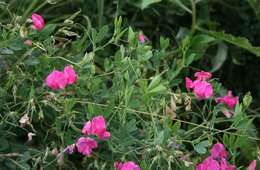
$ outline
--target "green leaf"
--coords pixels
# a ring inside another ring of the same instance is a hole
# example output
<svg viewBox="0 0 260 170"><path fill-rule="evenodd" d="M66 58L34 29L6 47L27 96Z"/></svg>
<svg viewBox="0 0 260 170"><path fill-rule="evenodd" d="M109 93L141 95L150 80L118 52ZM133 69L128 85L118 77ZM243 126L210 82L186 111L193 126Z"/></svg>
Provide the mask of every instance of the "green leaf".
<svg viewBox="0 0 260 170"><path fill-rule="evenodd" d="M161 80L161 79L160 75L158 75L154 77L150 83L147 90L149 91L156 87L160 84Z"/></svg>
<svg viewBox="0 0 260 170"><path fill-rule="evenodd" d="M260 0L247 0L251 7L253 9L258 20L260 20Z"/></svg>
<svg viewBox="0 0 260 170"><path fill-rule="evenodd" d="M142 10L146 8L152 4L161 2L161 0L142 0L141 3L141 8Z"/></svg>
<svg viewBox="0 0 260 170"><path fill-rule="evenodd" d="M244 49L254 54L259 57L260 57L260 46L254 47L249 41L249 40L243 37L236 37L230 34L225 33L225 32L206 31L209 34L213 36L218 39L222 40L229 43Z"/></svg>
<svg viewBox="0 0 260 170"><path fill-rule="evenodd" d="M211 72L215 72L215 71L219 70L219 69L223 64L225 61L227 57L227 54L228 48L224 43L220 43L218 46L217 54L216 55L212 60L212 67Z"/></svg>
<svg viewBox="0 0 260 170"><path fill-rule="evenodd" d="M160 37L160 46L162 49L166 49L169 45L170 43L169 38L166 38Z"/></svg>
<svg viewBox="0 0 260 170"><path fill-rule="evenodd" d="M193 53L188 56L187 57L185 60L185 66L188 67L194 60L196 56L196 55L197 54Z"/></svg>
<svg viewBox="0 0 260 170"><path fill-rule="evenodd" d="M171 129L173 133L173 134L177 134L178 131L181 127L181 122L178 121L175 123L174 124L171 128Z"/></svg>
<svg viewBox="0 0 260 170"><path fill-rule="evenodd" d="M247 92L243 99L243 108L245 109L249 107L252 102L252 97L250 92Z"/></svg>
<svg viewBox="0 0 260 170"><path fill-rule="evenodd" d="M45 26L43 30L39 33L39 37L41 37L41 39L46 39L52 35L55 30L56 26L55 24L49 24Z"/></svg>
<svg viewBox="0 0 260 170"><path fill-rule="evenodd" d="M167 88L161 84L151 90L147 92L150 93L161 93L167 90Z"/></svg>
<svg viewBox="0 0 260 170"><path fill-rule="evenodd" d="M206 141L203 141L194 146L195 151L200 154L205 154L207 151L206 147L210 146L209 145L209 143L206 139Z"/></svg>
<svg viewBox="0 0 260 170"><path fill-rule="evenodd" d="M165 134L164 136L164 131L160 131L162 132L158 132L160 133L155 137L154 142L155 145L161 145L163 143L164 139Z"/></svg>
<svg viewBox="0 0 260 170"><path fill-rule="evenodd" d="M96 43L97 43L104 39L104 38L108 32L109 31L109 27L106 25L102 27L98 33L96 39Z"/></svg>

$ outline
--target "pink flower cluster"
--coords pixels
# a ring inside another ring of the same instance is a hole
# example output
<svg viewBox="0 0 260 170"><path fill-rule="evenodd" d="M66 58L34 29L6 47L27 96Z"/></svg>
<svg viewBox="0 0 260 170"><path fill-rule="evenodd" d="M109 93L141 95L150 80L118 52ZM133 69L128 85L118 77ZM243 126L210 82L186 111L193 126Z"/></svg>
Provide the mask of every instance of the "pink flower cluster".
<svg viewBox="0 0 260 170"><path fill-rule="evenodd" d="M185 82L186 88L189 92L192 88L193 90L193 92L198 100L207 99L212 97L213 95L213 88L212 86L207 80L211 79L212 75L211 73L203 71L200 71L195 73L194 77L196 77L196 79L197 80L193 81L188 77L185 78ZM229 118L233 116L233 110L239 99L238 96L234 96L232 95L232 91L228 91L228 94L225 96L220 97L216 98L216 102L225 104L228 108L229 109L224 109L223 112L226 117Z"/></svg>
<svg viewBox="0 0 260 170"><path fill-rule="evenodd" d="M228 154L228 153L225 149L224 145L220 143L215 143L217 144L214 144L210 152L211 152L211 155L208 157L201 163L196 166L196 170L235 170L235 165L230 165L227 160ZM255 170L256 166L256 160L252 161L248 168L248 170Z"/></svg>
<svg viewBox="0 0 260 170"><path fill-rule="evenodd" d="M211 78L211 73L202 71L198 72L196 72L194 76L196 77L196 80L194 82L188 77L185 78L186 86L186 88L189 92L192 88L193 90L193 92L198 100L201 100L211 98L213 94L213 88L212 86L207 80Z"/></svg>
<svg viewBox="0 0 260 170"><path fill-rule="evenodd" d="M216 101L218 103L224 103L230 110L234 109L234 108L236 105L238 101L238 96L234 96L232 95L232 91L228 91L228 94L225 96L217 98Z"/></svg>
<svg viewBox="0 0 260 170"><path fill-rule="evenodd" d="M81 132L87 136L81 137L77 140L76 144L74 144L67 146L64 150L65 153L70 154L74 153L77 147L78 152L88 157L90 157L93 149L97 148L98 146L97 141L89 137L88 135L97 135L100 140L104 140L110 138L110 131L109 133L106 129L106 124L105 120L103 116L96 116L90 121L86 122Z"/></svg>
<svg viewBox="0 0 260 170"><path fill-rule="evenodd" d="M54 90L63 89L68 85L74 84L77 80L77 75L72 65L69 65L65 67L63 72L58 70L55 70L50 73L47 77L45 81L45 84L49 87Z"/></svg>
<svg viewBox="0 0 260 170"><path fill-rule="evenodd" d="M33 28L37 30L38 31L40 31L44 28L45 24L44 20L42 16L35 13L33 13L31 17L33 22Z"/></svg>
<svg viewBox="0 0 260 170"><path fill-rule="evenodd" d="M76 144L79 154L80 153L86 156L90 157L92 152L92 149L94 149L98 147L98 146L97 142L93 139L88 137L82 137L80 138L79 138Z"/></svg>
<svg viewBox="0 0 260 170"><path fill-rule="evenodd" d="M141 170L139 166L137 165L132 161L130 161L123 163L119 162L115 162L114 166L116 170Z"/></svg>
<svg viewBox="0 0 260 170"><path fill-rule="evenodd" d="M110 138L110 134L106 129L106 124L105 120L103 116L96 116L90 121L86 122L82 130L82 133L86 135L96 135L100 140L104 140ZM80 153L89 157L91 154L93 149L98 147L97 141L89 137L80 137L76 143L77 148L79 153Z"/></svg>
<svg viewBox="0 0 260 170"><path fill-rule="evenodd" d="M106 130L106 124L105 120L103 116L96 116L91 120L87 121L84 125L82 132L85 136L81 137L77 140L76 144L74 144L67 146L64 150L65 153L70 154L74 153L76 149L80 153L88 157L90 157L93 149L97 148L98 144L96 140L89 137L89 135L94 135L98 137L98 139L103 140L108 139L110 138L110 134L111 133ZM140 167L130 160L129 162L122 163L120 162L116 162L114 163L114 167L118 170L140 170Z"/></svg>
<svg viewBox="0 0 260 170"><path fill-rule="evenodd" d="M106 132L106 127L105 118L104 120L103 116L96 116L98 117L94 117L91 121L86 122L82 130L82 133L86 135L95 135L101 140L107 139L110 138L110 134L107 130Z"/></svg>

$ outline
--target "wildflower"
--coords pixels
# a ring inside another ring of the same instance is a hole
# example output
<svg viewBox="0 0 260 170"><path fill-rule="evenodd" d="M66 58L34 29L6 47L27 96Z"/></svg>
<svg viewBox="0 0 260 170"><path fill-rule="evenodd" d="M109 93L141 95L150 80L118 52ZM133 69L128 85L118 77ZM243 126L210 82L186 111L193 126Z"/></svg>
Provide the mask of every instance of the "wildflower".
<svg viewBox="0 0 260 170"><path fill-rule="evenodd" d="M210 152L211 152L211 156L216 159L217 158L227 158L228 154L228 153L225 149L224 145L220 143L215 143L217 144L214 144Z"/></svg>
<svg viewBox="0 0 260 170"><path fill-rule="evenodd" d="M139 41L139 42L144 43L145 43L145 38L144 34L140 33L138 37Z"/></svg>
<svg viewBox="0 0 260 170"><path fill-rule="evenodd" d="M50 73L47 77L45 81L45 84L54 90L63 89L66 87L67 83L67 78L63 72L56 70L54 70L54 71Z"/></svg>
<svg viewBox="0 0 260 170"><path fill-rule="evenodd" d="M196 170L219 170L220 167L218 162L214 159L212 158L214 157L210 157L206 158L201 164L199 164L196 166Z"/></svg>
<svg viewBox="0 0 260 170"><path fill-rule="evenodd" d="M196 80L195 82L194 80L193 86L194 84L194 89L193 91L198 100L207 99L211 97L212 97L213 93L213 88L211 84L205 81Z"/></svg>
<svg viewBox="0 0 260 170"><path fill-rule="evenodd" d="M78 152L84 155L89 157L90 155L91 157L92 149L93 149L98 147L97 142L95 140L88 137L81 137L81 139L80 137L76 143L77 148Z"/></svg>
<svg viewBox="0 0 260 170"><path fill-rule="evenodd" d="M33 28L37 30L37 31L41 31L44 27L45 23L43 17L42 16L35 13L33 13L31 17L33 21Z"/></svg>
<svg viewBox="0 0 260 170"><path fill-rule="evenodd" d="M130 161L123 163L119 162L115 162L114 166L116 170L141 170L139 166L137 165L132 161Z"/></svg>
<svg viewBox="0 0 260 170"><path fill-rule="evenodd" d="M229 170L235 170L236 166L235 168L235 165L230 165L229 168Z"/></svg>
<svg viewBox="0 0 260 170"><path fill-rule="evenodd" d="M185 82L186 88L189 92L191 88L192 90L193 88L193 92L198 100L207 99L212 97L213 93L213 89L212 85L208 82L206 80L210 79L212 75L211 74L211 73L203 71L202 71L194 73L196 78L198 78L193 82L189 77L185 77Z"/></svg>
<svg viewBox="0 0 260 170"><path fill-rule="evenodd" d="M94 117L91 121L86 122L82 130L82 133L88 135L94 135L99 136L97 137L101 140L104 140L110 138L110 132L106 131L106 124L105 120L103 116L98 116Z"/></svg>
<svg viewBox="0 0 260 170"><path fill-rule="evenodd" d="M210 152L211 152L211 155L208 157L201 163L196 166L196 170L235 170L235 166L233 165L229 165L226 159L228 155L228 153L225 149L224 145L220 143L216 143L212 148Z"/></svg>
<svg viewBox="0 0 260 170"><path fill-rule="evenodd" d="M65 76L67 80L67 84L74 84L75 83L77 79L77 75L75 71L76 70L74 70L72 65L69 65L65 67L63 73L64 71Z"/></svg>
<svg viewBox="0 0 260 170"><path fill-rule="evenodd" d="M198 79L196 80L207 80L211 78L212 76L213 75L209 72L201 71L200 72L196 72L194 76Z"/></svg>
<svg viewBox="0 0 260 170"><path fill-rule="evenodd" d="M228 106L229 109L232 110L234 108L238 101L238 96L234 96L232 95L232 91L228 91L228 94L225 96L217 98L216 101L218 103L223 103Z"/></svg>
<svg viewBox="0 0 260 170"><path fill-rule="evenodd" d="M230 169L227 162L225 158L221 158L220 163L220 170L229 170Z"/></svg>
<svg viewBox="0 0 260 170"><path fill-rule="evenodd" d="M72 145L67 146L64 150L65 153L70 154L74 153L76 145L74 144L70 144Z"/></svg>
<svg viewBox="0 0 260 170"><path fill-rule="evenodd" d="M256 160L253 160L250 164L247 169L250 170L255 170L256 168Z"/></svg>
<svg viewBox="0 0 260 170"><path fill-rule="evenodd" d="M186 88L188 91L193 88L193 82L189 77L185 77L185 82Z"/></svg>

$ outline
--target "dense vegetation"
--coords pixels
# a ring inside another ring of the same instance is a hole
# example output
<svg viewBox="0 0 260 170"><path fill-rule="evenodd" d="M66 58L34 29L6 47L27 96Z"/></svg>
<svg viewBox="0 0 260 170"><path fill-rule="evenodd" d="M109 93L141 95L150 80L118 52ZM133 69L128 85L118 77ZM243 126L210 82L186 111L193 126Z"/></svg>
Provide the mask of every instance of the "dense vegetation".
<svg viewBox="0 0 260 170"><path fill-rule="evenodd" d="M260 45L260 0L254 0L95 0L0 0L0 7L0 145L0 169L90 169L100 169L138 170L139 166L143 170L176 170L194 169L201 170L212 169L231 170L232 168L253 170L259 168L260 150L259 126L260 88Z"/></svg>

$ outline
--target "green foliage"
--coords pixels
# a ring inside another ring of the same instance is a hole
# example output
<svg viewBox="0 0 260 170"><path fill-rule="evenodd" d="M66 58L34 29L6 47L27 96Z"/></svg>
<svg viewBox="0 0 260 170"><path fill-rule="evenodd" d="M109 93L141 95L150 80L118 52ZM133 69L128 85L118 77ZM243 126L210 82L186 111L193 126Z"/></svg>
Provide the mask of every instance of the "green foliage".
<svg viewBox="0 0 260 170"><path fill-rule="evenodd" d="M71 1L67 0L25 1L0 1L0 32L0 133L0 164L2 169L107 169L113 169L114 161L135 161L143 170L166 169L192 169L207 156L212 145L218 141L223 143L230 154L228 159L239 167L246 167L251 160L259 157L259 131L257 113L252 106L254 93L239 94L240 101L232 112L232 118L226 118L223 113L227 107L223 104L217 104L213 98L199 102L193 94L186 91L184 78L198 70L209 70L214 73L211 82L214 87L214 98L226 94L226 89L233 89L233 86L225 86L228 80L218 76L223 72L228 75L226 64L231 59L236 60L235 55L242 56L247 52L255 59L260 56L260 49L251 37L244 38L235 32L225 33L218 30L225 30L228 21L221 21L222 16L211 11L220 10L219 6L232 9L243 19L254 16L258 17L257 1L237 2L231 3L222 1L194 0L171 0L109 1L99 0L95 1L83 0ZM63 154L64 148L73 143L82 136L81 131L84 123L97 115L103 115L107 123L107 128L112 138L98 143L99 147L94 149L91 157L85 157L76 152L71 155ZM67 65L73 65L78 75L77 83L62 90L53 91L45 85L44 81L48 74L55 69L61 70ZM30 16L34 11L44 16L46 24L43 30L39 32L31 28ZM145 43L139 42L138 36L141 32L146 36ZM27 40L32 40L32 46L23 43ZM29 133L35 134L30 141L28 137ZM61 154L55 156L55 150ZM238 13L238 9L243 11Z"/></svg>

